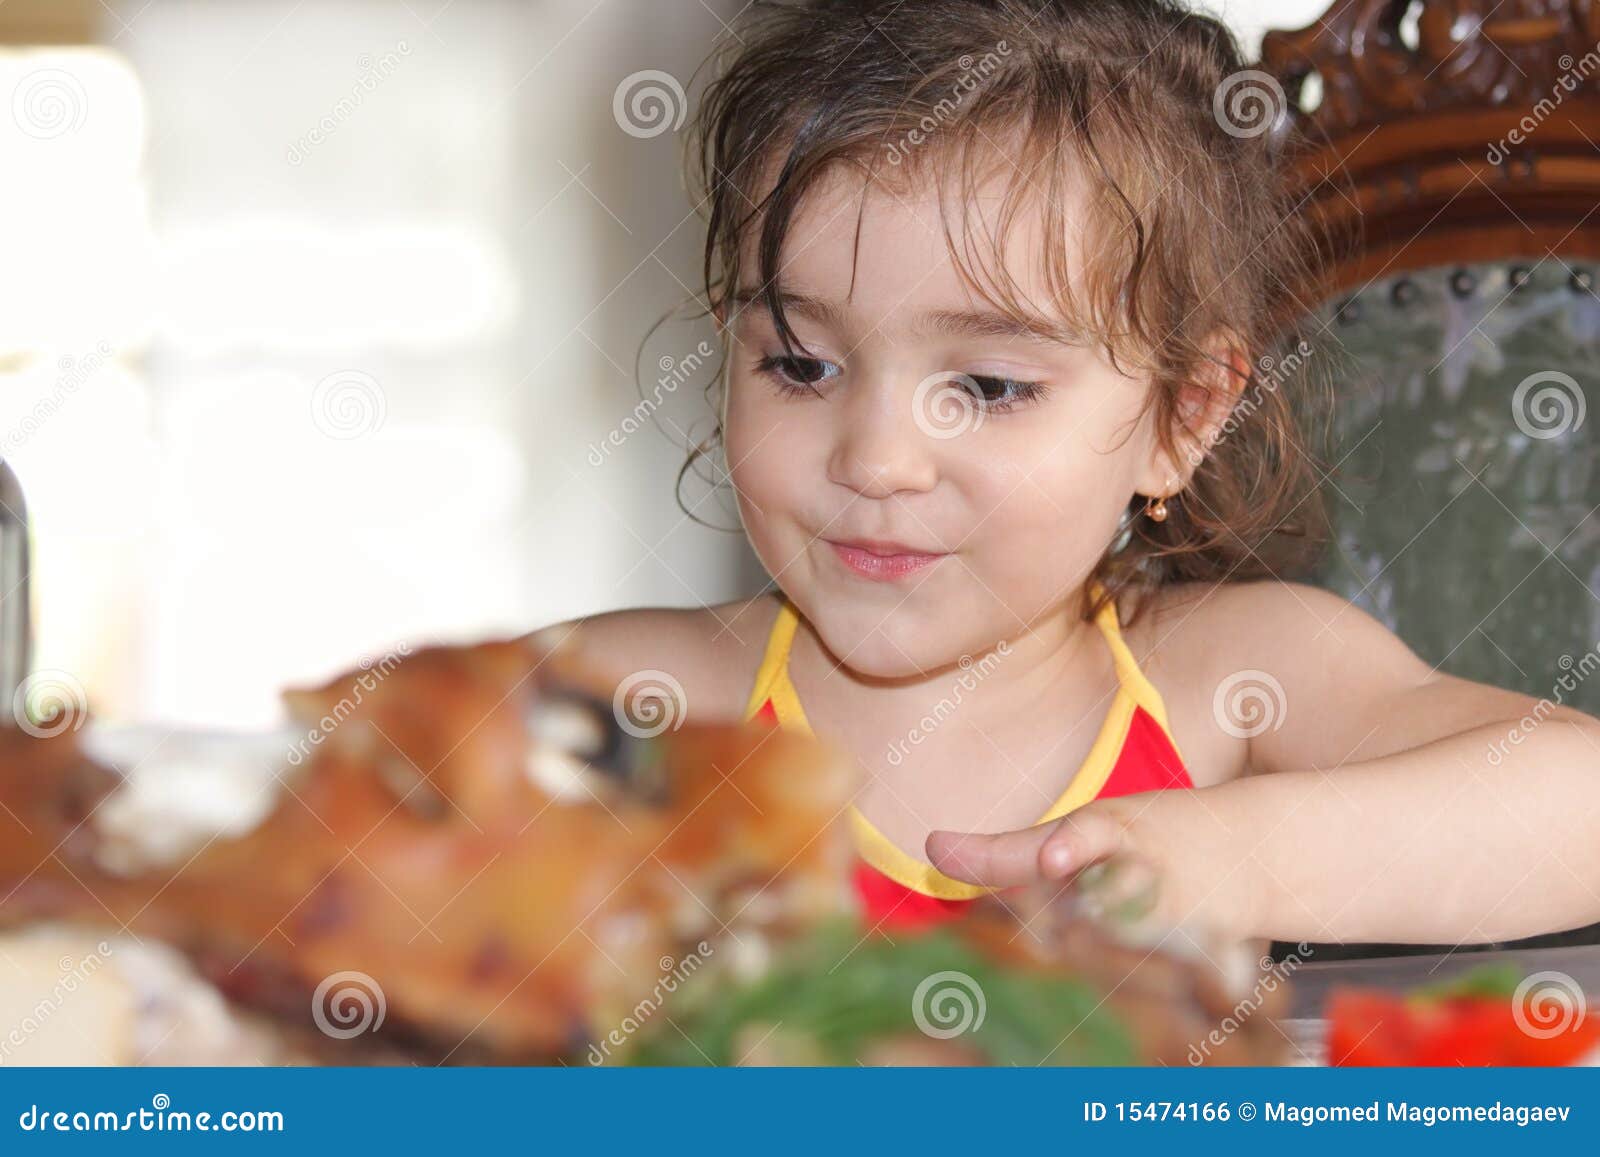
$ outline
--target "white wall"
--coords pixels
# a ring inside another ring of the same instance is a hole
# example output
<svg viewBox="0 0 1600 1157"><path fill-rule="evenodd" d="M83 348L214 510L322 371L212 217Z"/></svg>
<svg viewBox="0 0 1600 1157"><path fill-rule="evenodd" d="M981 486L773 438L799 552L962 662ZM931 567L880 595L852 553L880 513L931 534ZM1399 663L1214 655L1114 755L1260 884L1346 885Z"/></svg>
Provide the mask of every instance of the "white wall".
<svg viewBox="0 0 1600 1157"><path fill-rule="evenodd" d="M702 232L681 180L681 134L616 115L615 96L625 80L666 94L666 116L684 111L677 93L741 0L230 0L117 0L108 6L103 50L0 54L0 87L12 96L12 119L0 122L0 240L8 266L0 285L0 437L29 494L35 518L39 664L81 685L103 717L251 726L275 719L280 685L322 677L400 639L480 637L617 606L711 602L756 589L762 576L737 535L706 530L682 515L673 495L682 438L707 430L701 392L714 358L682 380L707 325L675 323L643 342L651 324L697 282ZM1263 26L1307 23L1323 3L1225 3L1252 50ZM639 401L636 355L646 392L666 399L650 424L597 452ZM684 495L713 524L735 527L731 502L696 486Z"/></svg>

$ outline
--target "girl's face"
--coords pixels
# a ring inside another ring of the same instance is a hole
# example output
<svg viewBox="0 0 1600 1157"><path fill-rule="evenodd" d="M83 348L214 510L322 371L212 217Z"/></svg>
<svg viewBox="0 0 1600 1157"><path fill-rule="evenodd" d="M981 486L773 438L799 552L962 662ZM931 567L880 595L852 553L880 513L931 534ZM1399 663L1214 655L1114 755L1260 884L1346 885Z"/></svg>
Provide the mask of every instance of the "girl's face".
<svg viewBox="0 0 1600 1157"><path fill-rule="evenodd" d="M861 675L889 677L927 673L983 652L1066 607L1118 531L1119 517L1135 493L1168 493L1182 479L1139 416L1148 385L1116 372L1090 344L1061 341L1058 320L1036 306L1040 325L1058 336L1010 332L1014 324L966 288L948 254L937 195L902 196L837 177L808 196L786 239L778 285L788 320L807 354L788 359L766 308L743 299L760 286L743 284L731 320L725 443L742 520L756 554L837 659ZM1024 302L1045 302L1038 231L1018 218L1003 258ZM937 556L875 560L871 555L897 552ZM969 211L986 217L988 201Z"/></svg>

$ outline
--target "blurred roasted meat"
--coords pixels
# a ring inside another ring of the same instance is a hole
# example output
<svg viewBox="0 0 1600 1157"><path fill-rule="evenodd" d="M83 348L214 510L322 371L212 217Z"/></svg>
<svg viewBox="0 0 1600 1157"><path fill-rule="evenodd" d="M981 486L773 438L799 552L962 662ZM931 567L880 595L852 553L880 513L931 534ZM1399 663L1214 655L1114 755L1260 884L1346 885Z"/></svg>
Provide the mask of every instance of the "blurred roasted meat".
<svg viewBox="0 0 1600 1157"><path fill-rule="evenodd" d="M348 1063L397 1061L747 1063L1271 1063L1286 1046L1274 1023L1282 986L1240 997L1254 977L1219 973L1220 950L1190 951L1187 935L1131 944L1085 916L1078 889L1030 888L989 898L937 932L891 938L860 927L850 884L853 850L843 814L855 782L852 762L827 747L780 729L686 720L682 691L664 671L639 672L621 681L587 667L570 641L544 632L530 638L397 654L285 697L296 729L248 749L277 780L258 821L184 844L184 825L126 806L131 784L91 754L106 750L80 719L0 729L0 926L77 928L100 939L138 992L116 1006L167 1008L139 1031L150 1037L208 1040L209 1058L231 1049L220 1019L177 968L146 968L134 938L175 946L203 978L283 1035L282 1053L241 1044L250 1056L293 1055ZM228 746L201 750L201 776L212 768ZM160 762L160 742L137 758ZM670 1016L652 1016L670 991Z"/></svg>
<svg viewBox="0 0 1600 1157"><path fill-rule="evenodd" d="M685 723L675 687L634 684L614 691L560 648L521 640L429 649L349 672L322 687L287 695L291 714L306 736L284 755L283 788L266 820L239 838L214 838L185 861L124 874L107 868L90 815L119 780L84 756L74 727L46 737L0 728L0 923L14 925L45 917L104 924L178 945L226 995L300 1023L317 1015L339 1041L346 997L381 1003L390 1039L411 1037L422 1051L464 1059L549 1060L568 1053L621 1014L686 947L736 928L748 940L847 906L848 846L834 823L851 786L846 762L824 748L787 733L740 726ZM311 1008L320 985L328 1008Z"/></svg>

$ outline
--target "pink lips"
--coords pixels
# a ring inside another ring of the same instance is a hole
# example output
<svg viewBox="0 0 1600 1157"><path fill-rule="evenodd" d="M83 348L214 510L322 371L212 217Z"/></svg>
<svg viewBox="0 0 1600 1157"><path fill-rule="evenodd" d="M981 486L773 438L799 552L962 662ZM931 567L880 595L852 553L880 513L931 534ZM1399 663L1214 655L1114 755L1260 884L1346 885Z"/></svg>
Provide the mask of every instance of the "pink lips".
<svg viewBox="0 0 1600 1157"><path fill-rule="evenodd" d="M860 577L875 581L892 581L921 570L943 558L947 554L919 552L897 543L864 541L848 543L825 540L841 561Z"/></svg>

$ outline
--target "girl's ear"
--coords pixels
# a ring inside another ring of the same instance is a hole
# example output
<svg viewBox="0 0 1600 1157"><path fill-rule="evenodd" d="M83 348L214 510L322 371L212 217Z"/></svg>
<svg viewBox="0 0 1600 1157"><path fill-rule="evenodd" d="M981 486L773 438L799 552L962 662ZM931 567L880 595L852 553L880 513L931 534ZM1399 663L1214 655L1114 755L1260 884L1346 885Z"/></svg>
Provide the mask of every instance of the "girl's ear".
<svg viewBox="0 0 1600 1157"><path fill-rule="evenodd" d="M1168 497L1183 489L1213 446L1227 434L1226 424L1250 378L1251 366L1247 353L1237 344L1220 337L1213 340L1208 347L1211 357L1200 380L1184 384L1180 391L1173 439L1178 450L1175 455L1168 452L1156 441L1146 477L1141 479L1140 494Z"/></svg>

